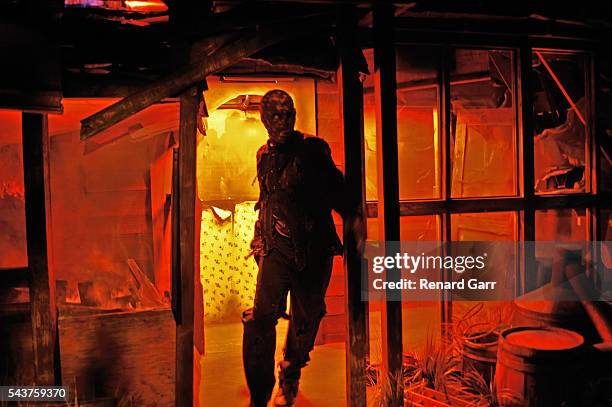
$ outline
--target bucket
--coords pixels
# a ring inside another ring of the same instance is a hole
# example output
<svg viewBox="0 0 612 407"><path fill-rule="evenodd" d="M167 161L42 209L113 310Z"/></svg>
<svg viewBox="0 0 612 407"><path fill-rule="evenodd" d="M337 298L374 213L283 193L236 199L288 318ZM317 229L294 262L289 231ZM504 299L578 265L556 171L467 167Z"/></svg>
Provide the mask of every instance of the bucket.
<svg viewBox="0 0 612 407"><path fill-rule="evenodd" d="M582 366L584 351L584 338L575 332L559 328L547 327L515 327L503 331L499 341L495 380L497 396L502 406L526 406L530 407L551 406L572 406L577 404L581 388L578 384L582 375Z"/></svg>
<svg viewBox="0 0 612 407"><path fill-rule="evenodd" d="M499 334L495 329L472 329L462 337L462 350L463 372L472 369L476 371L489 383L494 376L497 357Z"/></svg>

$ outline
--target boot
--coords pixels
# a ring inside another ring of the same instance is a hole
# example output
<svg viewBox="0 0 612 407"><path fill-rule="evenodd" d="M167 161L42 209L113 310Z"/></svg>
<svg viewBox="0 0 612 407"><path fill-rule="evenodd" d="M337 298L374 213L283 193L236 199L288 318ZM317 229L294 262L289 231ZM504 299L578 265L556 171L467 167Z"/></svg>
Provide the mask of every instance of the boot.
<svg viewBox="0 0 612 407"><path fill-rule="evenodd" d="M294 406L298 391L300 371L295 372L291 372L290 365L291 367L291 362L283 360L284 361L279 362L279 387L274 399L274 407L289 407Z"/></svg>
<svg viewBox="0 0 612 407"><path fill-rule="evenodd" d="M251 398L249 402L248 407L267 407L268 404L267 401L265 401L259 400L261 401L256 401Z"/></svg>

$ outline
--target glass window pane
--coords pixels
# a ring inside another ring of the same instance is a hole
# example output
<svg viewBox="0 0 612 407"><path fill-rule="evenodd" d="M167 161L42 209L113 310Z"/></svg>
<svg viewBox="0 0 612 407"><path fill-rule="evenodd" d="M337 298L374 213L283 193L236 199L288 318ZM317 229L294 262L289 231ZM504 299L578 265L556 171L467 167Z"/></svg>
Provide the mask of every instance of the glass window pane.
<svg viewBox="0 0 612 407"><path fill-rule="evenodd" d="M441 232L440 217L436 215L429 215L425 216L404 216L400 217L400 241L439 241L441 238L440 234Z"/></svg>
<svg viewBox="0 0 612 407"><path fill-rule="evenodd" d="M377 192L377 167L376 144L376 105L374 93L374 82L373 75L367 75L363 83L364 93L363 102L364 100L364 151L365 165L364 163L366 198L367 201L375 201L378 199ZM373 49L369 48L364 50L363 52L367 62L369 71L374 73L374 62Z"/></svg>
<svg viewBox="0 0 612 407"><path fill-rule="evenodd" d="M600 235L602 241L612 241L612 210L602 210L600 216L600 221L599 219L600 227Z"/></svg>
<svg viewBox="0 0 612 407"><path fill-rule="evenodd" d="M411 301L406 297L410 294L405 293L402 305L402 317L403 349L404 353L421 352L430 338L438 340L441 334L441 303L438 301ZM402 241L441 241L441 230L440 217L436 215L429 216L408 216L400 218L400 235Z"/></svg>
<svg viewBox="0 0 612 407"><path fill-rule="evenodd" d="M532 74L531 81L533 92L535 184L536 193L555 193L584 192L589 190L587 183L588 166L587 149L587 124L590 120L589 111L590 97L587 86L587 77L588 67L586 55L580 54L534 50L532 60Z"/></svg>
<svg viewBox="0 0 612 407"><path fill-rule="evenodd" d="M436 215L426 216L400 216L400 241L435 241L440 240L440 232L441 228L440 223L440 217ZM367 240L370 241L382 240L379 235L378 226L378 218L367 218Z"/></svg>
<svg viewBox="0 0 612 407"><path fill-rule="evenodd" d="M606 55L598 62L600 73L598 78L597 111L602 113L597 114L597 128L600 145L599 159L600 167L600 184L603 191L612 191L612 114L608 114L612 111L612 56Z"/></svg>
<svg viewBox="0 0 612 407"><path fill-rule="evenodd" d="M598 270L598 282L599 288L602 293L612 293L612 210L604 210L606 211L601 211L599 223L600 223L600 232L601 240L606 243L600 244L600 255L599 264L597 264Z"/></svg>
<svg viewBox="0 0 612 407"><path fill-rule="evenodd" d="M526 291L530 291L536 288L543 286L551 281L553 264L558 255L559 245L553 242L577 242L582 243L587 240L587 218L585 209L552 209L548 210L539 210L535 212L535 239L544 243L536 244L535 248L536 264L534 272L525 274L525 281ZM582 244L579 247L585 248Z"/></svg>
<svg viewBox="0 0 612 407"><path fill-rule="evenodd" d="M481 213L455 214L451 216L451 232L453 241L515 241L517 237L517 214L513 212L496 212L492 213ZM511 315L511 301L452 301L452 318L454 322L461 321L463 327L485 328L489 329L509 322ZM498 274L491 279L499 282L506 291L505 298L510 298L515 291L517 259L516 253L488 253L488 260L491 270L496 270ZM479 332L458 332L463 335L474 334Z"/></svg>
<svg viewBox="0 0 612 407"><path fill-rule="evenodd" d="M551 209L549 210L539 210L535 212L535 237L537 241L583 241L587 239L586 209Z"/></svg>
<svg viewBox="0 0 612 407"><path fill-rule="evenodd" d="M409 301L405 296L402 307L403 350L405 354L422 351L429 337L436 341L440 338L441 328L441 314L439 301ZM437 214L428 216L401 216L400 221L400 237L402 241L439 241L441 237L441 229L440 218ZM368 329L370 352L369 364L380 365L382 356L381 327L381 307L384 306L384 301L369 301L369 320ZM370 241L378 239L378 218L369 218L367 223L368 237Z"/></svg>
<svg viewBox="0 0 612 407"><path fill-rule="evenodd" d="M516 240L517 233L516 230L516 213L512 212L492 212L488 213L475 213L453 214L451 217L451 233L453 241L507 241Z"/></svg>
<svg viewBox="0 0 612 407"><path fill-rule="evenodd" d="M451 195L456 198L471 197L512 196L517 195L517 163L516 108L514 101L514 68L513 51L462 49L455 49L451 72L451 166L452 176Z"/></svg>
<svg viewBox="0 0 612 407"><path fill-rule="evenodd" d="M381 311L385 301L377 300L375 301L371 300L368 303L368 318L367 331L369 346L369 355L368 364L379 369L382 362L382 350ZM379 240L378 225L378 218L367 218L367 241L375 241ZM368 399L371 397L368 394ZM372 372L369 374L376 374Z"/></svg>
<svg viewBox="0 0 612 407"><path fill-rule="evenodd" d="M397 111L399 188L399 200L427 199L439 198L441 194L440 179L440 133L438 127L438 97L439 93L438 76L440 59L438 50L433 46L399 46L396 51Z"/></svg>

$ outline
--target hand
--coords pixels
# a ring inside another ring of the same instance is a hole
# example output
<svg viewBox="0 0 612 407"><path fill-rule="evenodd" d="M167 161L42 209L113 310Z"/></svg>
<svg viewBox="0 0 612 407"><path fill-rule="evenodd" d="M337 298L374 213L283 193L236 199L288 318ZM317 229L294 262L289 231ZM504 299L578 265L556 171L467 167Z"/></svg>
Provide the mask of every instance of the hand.
<svg viewBox="0 0 612 407"><path fill-rule="evenodd" d="M355 236L358 251L361 256L363 256L365 250L366 236L364 221L361 215L360 215L355 218L353 225L353 229Z"/></svg>
<svg viewBox="0 0 612 407"><path fill-rule="evenodd" d="M251 251L250 255L253 255L255 260L258 265L260 259L264 253L264 245L263 240L259 237L254 237L251 242L250 245Z"/></svg>
<svg viewBox="0 0 612 407"><path fill-rule="evenodd" d="M357 250L360 256L363 256L365 248L365 243L366 239L365 232L365 228L363 219L361 215L357 215L347 221L347 226L352 233L354 237Z"/></svg>

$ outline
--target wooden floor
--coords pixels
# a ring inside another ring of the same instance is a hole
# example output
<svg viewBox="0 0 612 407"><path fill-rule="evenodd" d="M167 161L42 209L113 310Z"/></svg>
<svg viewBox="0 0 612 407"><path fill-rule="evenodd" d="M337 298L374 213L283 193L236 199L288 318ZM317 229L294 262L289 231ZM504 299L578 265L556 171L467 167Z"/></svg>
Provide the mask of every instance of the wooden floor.
<svg viewBox="0 0 612 407"><path fill-rule="evenodd" d="M249 398L243 371L241 355L242 333L242 325L239 321L235 323L210 324L205 327L206 354L202 360L202 376L199 397L201 407L216 406L248 407ZM345 405L345 350L344 343L317 345L311 355L311 362L303 371L300 386L300 393L295 407L336 407ZM287 328L287 321L281 320L277 328L277 342L276 361L280 360Z"/></svg>
<svg viewBox="0 0 612 407"><path fill-rule="evenodd" d="M200 406L204 407L224 405L228 406L247 407L249 399L242 366L241 352L242 336L242 326L240 322L220 324L205 324L206 354L202 360L202 378L199 395ZM316 346L312 353L310 365L303 370L297 407L336 407L346 405L345 388L345 343L336 343ZM403 308L404 321L403 328L405 352L418 352L426 342L428 336L440 336L439 308L438 304L426 304L404 303ZM369 313L371 363L380 363L381 344L380 339L380 312L374 311ZM276 361L280 360L287 328L287 321L281 320L277 328L277 344Z"/></svg>

